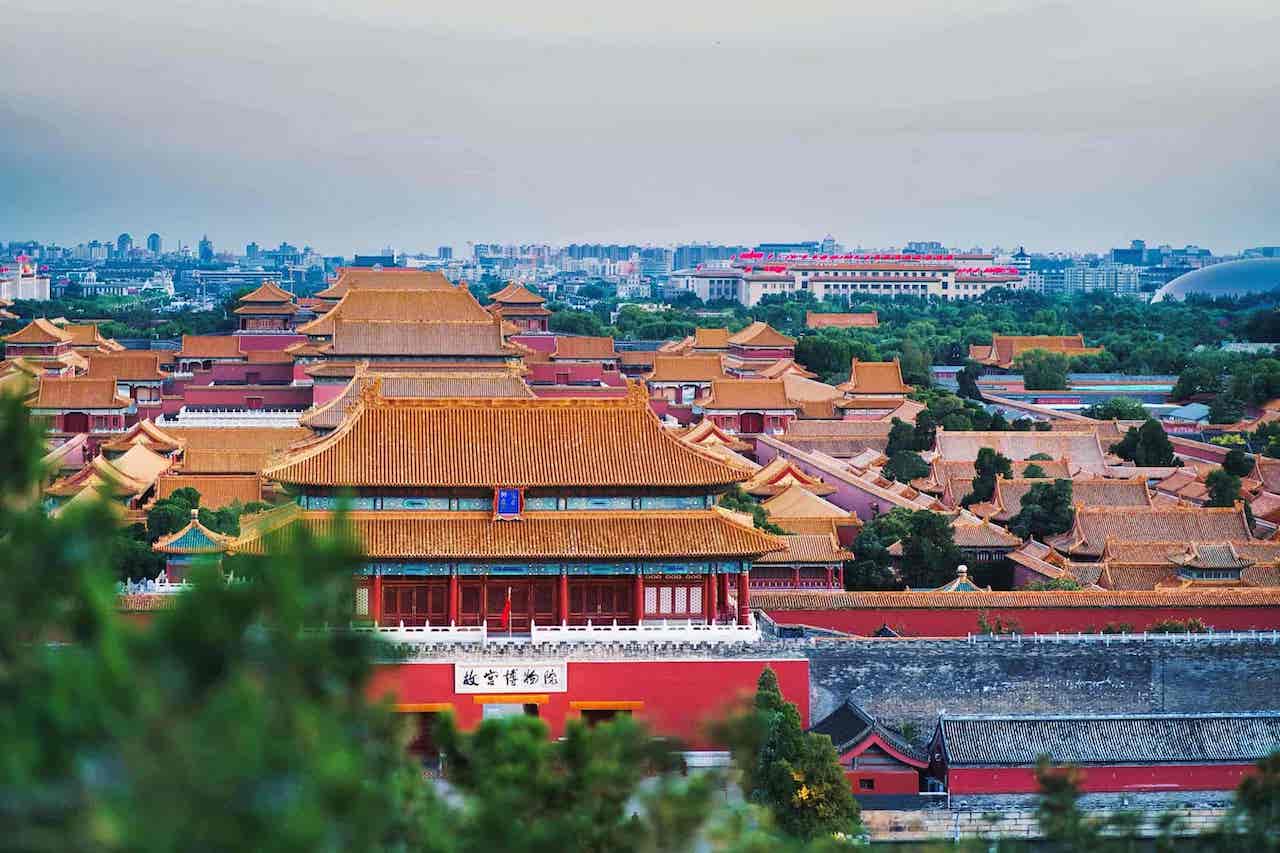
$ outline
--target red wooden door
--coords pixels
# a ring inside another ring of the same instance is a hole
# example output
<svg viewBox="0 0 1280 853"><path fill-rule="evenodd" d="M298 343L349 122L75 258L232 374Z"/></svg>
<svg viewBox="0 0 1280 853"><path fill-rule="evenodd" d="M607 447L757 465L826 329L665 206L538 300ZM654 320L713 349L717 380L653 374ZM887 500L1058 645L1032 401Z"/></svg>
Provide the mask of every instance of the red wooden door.
<svg viewBox="0 0 1280 853"><path fill-rule="evenodd" d="M447 601L448 586L446 581L405 581L383 579L383 592L382 624L389 625L422 626L429 622L434 625L447 625L448 606Z"/></svg>
<svg viewBox="0 0 1280 853"><path fill-rule="evenodd" d="M70 433L86 433L90 431L90 418L88 414L83 412L69 412L63 415L63 431Z"/></svg>
<svg viewBox="0 0 1280 853"><path fill-rule="evenodd" d="M610 623L615 620L621 623L635 623L633 579L570 579L569 613L570 624L585 624L588 620L595 624Z"/></svg>
<svg viewBox="0 0 1280 853"><path fill-rule="evenodd" d="M744 412L739 415L739 431L743 433L762 433L764 430L764 417L762 413L756 412Z"/></svg>

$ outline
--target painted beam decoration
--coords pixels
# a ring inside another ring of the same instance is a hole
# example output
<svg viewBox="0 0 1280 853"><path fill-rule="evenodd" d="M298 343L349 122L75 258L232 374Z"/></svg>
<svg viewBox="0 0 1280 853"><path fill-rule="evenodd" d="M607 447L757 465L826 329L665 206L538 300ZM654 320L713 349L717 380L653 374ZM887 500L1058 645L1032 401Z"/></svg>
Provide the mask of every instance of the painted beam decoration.
<svg viewBox="0 0 1280 853"><path fill-rule="evenodd" d="M458 694L535 693L567 692L567 662L500 663L454 663L454 692Z"/></svg>

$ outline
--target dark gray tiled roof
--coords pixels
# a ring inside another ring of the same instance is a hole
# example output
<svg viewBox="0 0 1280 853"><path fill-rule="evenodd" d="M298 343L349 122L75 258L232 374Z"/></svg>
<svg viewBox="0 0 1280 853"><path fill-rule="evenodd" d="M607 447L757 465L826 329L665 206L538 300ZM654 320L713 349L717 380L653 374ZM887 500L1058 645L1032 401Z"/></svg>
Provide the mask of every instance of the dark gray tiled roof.
<svg viewBox="0 0 1280 853"><path fill-rule="evenodd" d="M1132 715L1089 717L989 717L941 716L939 723L945 752L950 766L983 765L1033 766L1040 755L1048 754L1055 763L1092 764L1133 764L1255 761L1280 749L1280 713L1224 715Z"/></svg>
<svg viewBox="0 0 1280 853"><path fill-rule="evenodd" d="M928 757L899 734L879 724L851 700L847 700L829 715L811 727L809 731L830 736L838 755L843 753L874 733L895 749L920 762L928 762Z"/></svg>

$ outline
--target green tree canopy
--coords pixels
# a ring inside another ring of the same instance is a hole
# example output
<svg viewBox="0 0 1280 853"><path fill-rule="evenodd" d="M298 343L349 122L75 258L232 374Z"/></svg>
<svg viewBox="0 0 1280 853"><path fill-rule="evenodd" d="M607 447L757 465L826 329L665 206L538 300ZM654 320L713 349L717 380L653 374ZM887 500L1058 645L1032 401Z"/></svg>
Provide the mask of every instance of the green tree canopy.
<svg viewBox="0 0 1280 853"><path fill-rule="evenodd" d="M1019 511L1010 522L1009 530L1023 539L1032 538L1043 541L1048 537L1058 535L1070 529L1074 522L1072 483L1069 479L1059 479L1051 483L1037 483L1022 497Z"/></svg>
<svg viewBox="0 0 1280 853"><path fill-rule="evenodd" d="M911 513L907 523L908 531L902 542L902 556L899 563L899 573L903 582L914 589L940 586L956 576L957 569L963 560L962 553L954 541L954 532L948 517L928 510L920 510Z"/></svg>
<svg viewBox="0 0 1280 853"><path fill-rule="evenodd" d="M1238 477L1246 477L1254 471L1255 461L1243 451L1238 448L1234 448L1228 451L1222 463L1222 468L1229 473Z"/></svg>
<svg viewBox="0 0 1280 853"><path fill-rule="evenodd" d="M915 479L927 476L930 471L929 466L923 460L918 453L907 450L900 450L894 454L884 466L882 470L883 475L892 480L905 483Z"/></svg>
<svg viewBox="0 0 1280 853"><path fill-rule="evenodd" d="M975 476L972 482L971 490L962 500L962 505L966 507L991 500L993 496L997 477L1012 478L1011 460L990 447L979 448L975 461Z"/></svg>
<svg viewBox="0 0 1280 853"><path fill-rule="evenodd" d="M1029 390L1064 390L1067 386L1067 379L1071 361L1065 354L1044 350L1034 349L1019 354L1015 360L1015 366L1023 375L1025 387Z"/></svg>
<svg viewBox="0 0 1280 853"><path fill-rule="evenodd" d="M1081 413L1087 417L1101 420L1143 420L1147 418L1148 414L1144 406L1136 400L1126 397L1114 397L1102 403L1091 405Z"/></svg>
<svg viewBox="0 0 1280 853"><path fill-rule="evenodd" d="M1139 427L1130 427L1121 441L1111 446L1110 451L1140 467L1167 467L1180 465L1174 454L1173 446L1160 423L1153 419L1148 419Z"/></svg>
<svg viewBox="0 0 1280 853"><path fill-rule="evenodd" d="M1222 468L1218 468L1210 472L1206 478L1205 484L1208 490L1209 497L1206 505L1212 507L1230 507L1240 500L1241 486L1241 479Z"/></svg>
<svg viewBox="0 0 1280 853"><path fill-rule="evenodd" d="M753 709L741 729L744 733L735 747L735 756L749 799L769 809L778 827L788 835L798 839L811 840L838 833L853 834L860 829L859 810L829 736L803 732L796 706L783 698L774 671L767 667L760 675Z"/></svg>

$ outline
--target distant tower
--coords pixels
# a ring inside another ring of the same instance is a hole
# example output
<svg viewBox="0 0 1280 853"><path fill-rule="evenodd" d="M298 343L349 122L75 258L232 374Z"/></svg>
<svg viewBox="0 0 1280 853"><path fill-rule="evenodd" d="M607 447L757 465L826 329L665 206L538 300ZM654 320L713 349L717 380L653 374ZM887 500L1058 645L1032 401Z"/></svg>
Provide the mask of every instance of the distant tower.
<svg viewBox="0 0 1280 853"><path fill-rule="evenodd" d="M133 239L129 233L121 233L117 239L116 244L118 254L125 255L133 249Z"/></svg>
<svg viewBox="0 0 1280 853"><path fill-rule="evenodd" d="M200 262L205 263L212 262L214 255L213 244L206 233L199 242L198 253L198 258Z"/></svg>
<svg viewBox="0 0 1280 853"><path fill-rule="evenodd" d="M450 246L440 246L437 251L437 257L442 260L452 260L453 256L453 248Z"/></svg>
<svg viewBox="0 0 1280 853"><path fill-rule="evenodd" d="M155 255L159 255L163 253L163 242L161 236L154 232L148 235L146 242L147 251Z"/></svg>

